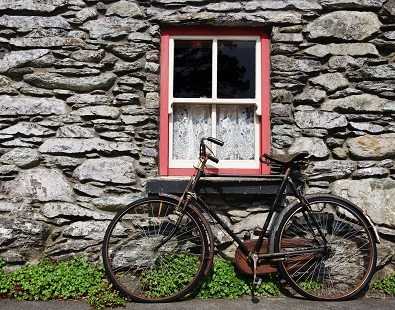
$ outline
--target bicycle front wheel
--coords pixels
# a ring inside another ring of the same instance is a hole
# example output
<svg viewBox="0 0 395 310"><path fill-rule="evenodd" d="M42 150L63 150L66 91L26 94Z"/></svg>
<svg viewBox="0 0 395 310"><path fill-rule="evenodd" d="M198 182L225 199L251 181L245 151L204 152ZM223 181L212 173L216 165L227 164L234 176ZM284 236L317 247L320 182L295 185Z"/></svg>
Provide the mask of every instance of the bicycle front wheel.
<svg viewBox="0 0 395 310"><path fill-rule="evenodd" d="M174 301L188 294L200 280L207 262L208 250L207 235L204 226L195 212L188 207L184 215L174 211L178 201L172 199L155 197L141 199L133 203L122 210L115 216L108 227L104 238L102 251L104 267L109 279L118 290L133 301L142 302L167 302Z"/></svg>
<svg viewBox="0 0 395 310"><path fill-rule="evenodd" d="M362 212L352 204L344 200L331 195L318 195L307 199L312 211L307 213L306 208L299 203L285 210L275 229L274 251L287 253L284 260L278 262L279 271L295 291L308 298L316 300L346 300L357 296L365 290L374 273L377 256L375 237L369 224Z"/></svg>

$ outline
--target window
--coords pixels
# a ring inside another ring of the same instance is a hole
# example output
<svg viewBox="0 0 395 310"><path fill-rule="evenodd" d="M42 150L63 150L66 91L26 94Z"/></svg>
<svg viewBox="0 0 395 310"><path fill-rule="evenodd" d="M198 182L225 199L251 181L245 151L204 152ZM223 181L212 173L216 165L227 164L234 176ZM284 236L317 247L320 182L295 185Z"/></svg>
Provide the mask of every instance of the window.
<svg viewBox="0 0 395 310"><path fill-rule="evenodd" d="M200 137L215 136L226 143L223 147L212 147L221 162L212 166L213 171L224 173L253 174L267 173L268 169L260 164L259 158L262 153L268 151L270 143L269 98L269 39L266 32L255 29L179 29L168 29L162 32L161 49L161 93L160 138L160 175L180 175L189 174L197 157Z"/></svg>

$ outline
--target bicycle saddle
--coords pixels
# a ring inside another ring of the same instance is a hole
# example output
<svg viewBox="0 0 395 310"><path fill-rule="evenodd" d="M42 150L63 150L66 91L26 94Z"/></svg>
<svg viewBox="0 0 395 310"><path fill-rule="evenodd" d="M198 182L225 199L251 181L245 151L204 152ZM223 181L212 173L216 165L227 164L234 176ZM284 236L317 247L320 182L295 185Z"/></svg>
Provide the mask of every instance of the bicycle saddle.
<svg viewBox="0 0 395 310"><path fill-rule="evenodd" d="M292 163L293 162L306 159L309 155L309 153L307 152L298 152L300 153L286 154L270 154L266 153L261 156L265 158L265 159L281 165L288 164Z"/></svg>

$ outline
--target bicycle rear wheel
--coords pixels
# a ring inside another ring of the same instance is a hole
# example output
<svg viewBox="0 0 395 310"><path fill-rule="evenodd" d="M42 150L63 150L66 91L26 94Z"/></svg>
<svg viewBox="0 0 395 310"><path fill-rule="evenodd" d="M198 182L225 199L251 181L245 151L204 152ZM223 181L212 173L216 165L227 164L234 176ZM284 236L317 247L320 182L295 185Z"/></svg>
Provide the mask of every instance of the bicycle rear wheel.
<svg viewBox="0 0 395 310"><path fill-rule="evenodd" d="M308 298L316 300L344 300L356 297L366 288L374 273L377 257L376 240L368 221L361 211L351 203L331 195L323 195L311 197L307 199L312 209L311 213L306 212L304 207L298 203L284 210L283 215L274 229L274 251L287 253L286 259L278 262L278 268L281 274L295 291ZM325 247L324 237L328 241ZM319 229L325 237L320 236Z"/></svg>
<svg viewBox="0 0 395 310"><path fill-rule="evenodd" d="M178 201L172 199L155 197L156 198L145 198L134 202L119 212L110 223L105 234L102 251L103 261L106 274L113 285L122 293L133 301L142 302L167 302L174 301L188 294L200 280L208 260L209 250L207 236L204 226L196 213L188 207L178 226L176 224L180 217L180 213L174 211ZM172 234L171 238L158 247L161 242Z"/></svg>

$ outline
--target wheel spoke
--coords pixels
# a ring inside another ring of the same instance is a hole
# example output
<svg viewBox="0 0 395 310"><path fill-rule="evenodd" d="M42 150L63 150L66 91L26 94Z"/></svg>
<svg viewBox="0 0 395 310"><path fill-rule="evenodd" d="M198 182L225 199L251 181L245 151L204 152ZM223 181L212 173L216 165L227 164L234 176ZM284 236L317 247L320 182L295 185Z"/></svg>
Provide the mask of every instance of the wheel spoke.
<svg viewBox="0 0 395 310"><path fill-rule="evenodd" d="M187 210L181 219L175 212L176 200L156 198L145 198L133 203L118 213L107 230L103 244L103 261L107 275L116 288L135 301L170 301L178 299L191 291L201 277L207 261L205 255L209 240L203 226L194 214ZM170 236L168 240L157 249L157 245ZM179 223L179 227L175 226Z"/></svg>
<svg viewBox="0 0 395 310"><path fill-rule="evenodd" d="M375 241L367 223L360 212L351 205L330 196L322 198L316 197L309 202L312 211L308 213L308 217L300 204L288 209L280 220L275 241L275 251L282 251L282 246L291 238L299 239L298 243L295 242L294 250L299 251L306 250L306 254L293 257L291 262L283 261L278 263L279 269L289 284L299 293L309 298L324 300L337 300L350 298L363 290L370 280L375 268L376 256ZM309 249L318 247L323 245L323 252L319 254L307 254ZM327 243L321 240L320 232L324 235ZM313 221L312 216L317 224L307 222Z"/></svg>

